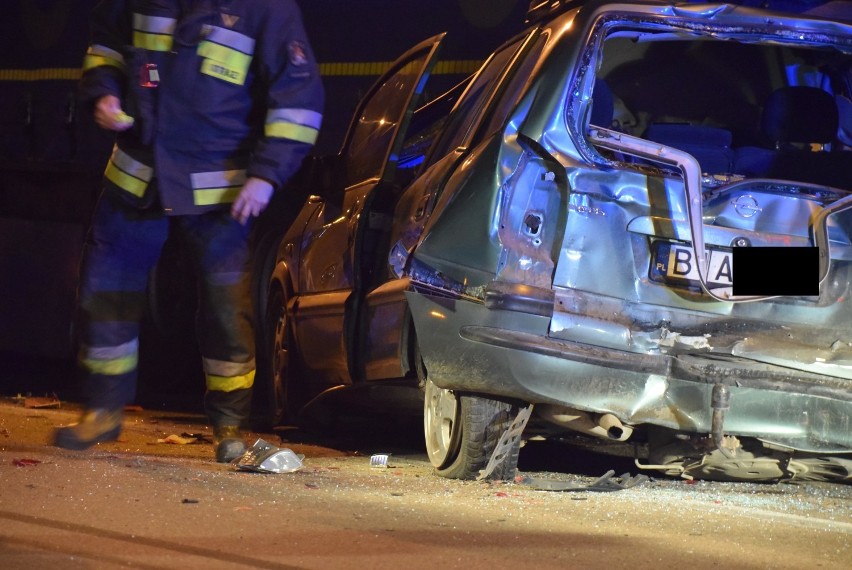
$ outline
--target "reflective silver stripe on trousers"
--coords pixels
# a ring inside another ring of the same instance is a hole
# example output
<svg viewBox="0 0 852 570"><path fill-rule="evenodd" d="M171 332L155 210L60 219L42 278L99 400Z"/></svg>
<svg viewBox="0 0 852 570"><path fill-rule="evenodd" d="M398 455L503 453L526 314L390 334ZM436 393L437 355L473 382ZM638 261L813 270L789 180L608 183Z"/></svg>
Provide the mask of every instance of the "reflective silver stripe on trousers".
<svg viewBox="0 0 852 570"><path fill-rule="evenodd" d="M139 343L138 338L117 346L101 347L81 346L81 352L86 358L102 361L114 360L133 355L137 353Z"/></svg>
<svg viewBox="0 0 852 570"><path fill-rule="evenodd" d="M205 373L225 377L234 377L244 375L252 371L257 367L254 359L244 363L231 362L206 358L202 358L203 369Z"/></svg>
<svg viewBox="0 0 852 570"><path fill-rule="evenodd" d="M168 35L172 35L175 29L177 21L173 18L144 15L137 13L133 13L133 29L148 33Z"/></svg>

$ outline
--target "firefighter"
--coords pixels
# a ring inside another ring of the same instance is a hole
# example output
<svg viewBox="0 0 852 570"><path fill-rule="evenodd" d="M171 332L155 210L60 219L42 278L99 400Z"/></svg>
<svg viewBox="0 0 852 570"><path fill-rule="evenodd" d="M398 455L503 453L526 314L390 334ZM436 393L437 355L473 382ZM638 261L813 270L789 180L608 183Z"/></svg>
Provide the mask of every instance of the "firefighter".
<svg viewBox="0 0 852 570"><path fill-rule="evenodd" d="M216 461L229 462L246 452L241 430L248 416L255 369L254 327L250 291L250 236L253 220L294 173L315 142L321 123L324 94L316 63L295 0L102 0L93 11L91 44L85 58L80 88L82 100L91 106L97 125L117 132L114 150L105 170L104 186L86 243L79 292L80 359L87 407L77 423L57 429L54 440L59 447L79 450L120 436L124 408L136 395L139 323L144 312L146 283L170 231L178 233L198 278L199 303L195 326L206 380L204 407L213 427Z"/></svg>

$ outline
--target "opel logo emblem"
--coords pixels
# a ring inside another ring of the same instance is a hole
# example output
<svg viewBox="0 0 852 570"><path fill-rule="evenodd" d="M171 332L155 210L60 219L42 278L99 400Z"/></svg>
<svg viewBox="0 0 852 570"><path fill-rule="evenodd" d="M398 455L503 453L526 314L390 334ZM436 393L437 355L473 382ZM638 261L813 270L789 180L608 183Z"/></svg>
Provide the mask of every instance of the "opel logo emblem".
<svg viewBox="0 0 852 570"><path fill-rule="evenodd" d="M741 216L745 218L749 218L762 211L758 204L757 200L752 195L741 195L731 202L736 212Z"/></svg>

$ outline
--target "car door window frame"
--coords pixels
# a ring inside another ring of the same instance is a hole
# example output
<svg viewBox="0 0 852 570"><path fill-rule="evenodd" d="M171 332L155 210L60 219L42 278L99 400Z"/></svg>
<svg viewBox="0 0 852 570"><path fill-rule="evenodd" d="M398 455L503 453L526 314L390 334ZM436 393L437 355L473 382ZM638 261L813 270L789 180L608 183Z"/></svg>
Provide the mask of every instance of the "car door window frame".
<svg viewBox="0 0 852 570"><path fill-rule="evenodd" d="M400 145L412 113L412 102L422 94L424 86L436 61L435 53L439 48L445 34L438 34L416 45L400 57L393 65L373 86L360 103L348 130L340 153L345 166L347 187L375 179L386 180L392 177L398 158ZM397 115L392 117L383 117L372 124L367 123L373 116L372 109L381 107L380 102L387 99L382 97L384 90L399 90L401 85L410 86L399 80L405 76L412 76L417 83L404 99L399 100L400 104ZM375 142L369 140L382 125L382 121L387 121L388 128L380 137L384 144L377 148ZM358 158L367 157L367 167L356 168ZM363 141L359 148L355 148L359 141Z"/></svg>
<svg viewBox="0 0 852 570"><path fill-rule="evenodd" d="M490 56L478 71L453 109L450 118L451 123L434 145L426 162L426 167L441 159L454 150L469 148L487 117L489 128L500 122L488 111L495 101L512 90L500 89L509 83L508 78L517 79L518 62L525 59L531 45L538 34L528 32L507 42ZM499 57L504 54L509 56L503 60Z"/></svg>

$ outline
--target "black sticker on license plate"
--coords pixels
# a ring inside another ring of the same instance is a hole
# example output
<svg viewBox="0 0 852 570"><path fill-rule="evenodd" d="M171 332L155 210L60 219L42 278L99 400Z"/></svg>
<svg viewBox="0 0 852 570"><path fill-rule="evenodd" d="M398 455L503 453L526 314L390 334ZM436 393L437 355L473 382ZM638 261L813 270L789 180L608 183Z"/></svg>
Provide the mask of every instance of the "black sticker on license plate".
<svg viewBox="0 0 852 570"><path fill-rule="evenodd" d="M819 296L819 247L744 247L733 249L733 264L737 277L733 285L733 296Z"/></svg>

